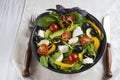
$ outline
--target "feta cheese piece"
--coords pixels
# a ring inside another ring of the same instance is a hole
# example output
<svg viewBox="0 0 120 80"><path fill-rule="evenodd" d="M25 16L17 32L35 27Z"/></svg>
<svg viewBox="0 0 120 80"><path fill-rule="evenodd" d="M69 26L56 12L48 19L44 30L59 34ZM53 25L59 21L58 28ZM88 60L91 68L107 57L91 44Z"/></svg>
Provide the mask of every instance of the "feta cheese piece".
<svg viewBox="0 0 120 80"><path fill-rule="evenodd" d="M60 45L59 47L58 45L58 49L59 49L61 53L65 53L68 52L68 46L64 45Z"/></svg>
<svg viewBox="0 0 120 80"><path fill-rule="evenodd" d="M88 57L84 59L83 60L83 64L89 64L93 63L93 59Z"/></svg>
<svg viewBox="0 0 120 80"><path fill-rule="evenodd" d="M44 31L43 30L39 30L38 32L38 36L45 38L44 37Z"/></svg>
<svg viewBox="0 0 120 80"><path fill-rule="evenodd" d="M42 40L38 43L39 47L42 43L43 44L49 45L50 42L48 41L50 40L44 39Z"/></svg>
<svg viewBox="0 0 120 80"><path fill-rule="evenodd" d="M74 37L70 39L69 38L68 44L74 44L78 42L78 37Z"/></svg>
<svg viewBox="0 0 120 80"><path fill-rule="evenodd" d="M56 61L60 61L60 63L63 59L63 53L61 53L61 54L57 59Z"/></svg>
<svg viewBox="0 0 120 80"><path fill-rule="evenodd" d="M79 36L79 35L83 34L83 32L80 27L79 25L77 28L76 26L76 28L73 32L73 37Z"/></svg>

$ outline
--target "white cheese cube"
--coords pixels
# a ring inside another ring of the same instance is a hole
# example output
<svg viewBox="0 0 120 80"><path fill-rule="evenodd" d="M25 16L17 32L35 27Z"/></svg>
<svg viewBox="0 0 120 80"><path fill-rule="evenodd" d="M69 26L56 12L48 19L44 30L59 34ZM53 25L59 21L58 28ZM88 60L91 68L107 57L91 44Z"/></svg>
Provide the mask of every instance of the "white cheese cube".
<svg viewBox="0 0 120 80"><path fill-rule="evenodd" d="M89 64L93 63L93 59L88 57L84 59L83 60L83 64Z"/></svg>
<svg viewBox="0 0 120 80"><path fill-rule="evenodd" d="M59 47L58 45L58 49L59 49L61 53L65 53L68 52L68 46L64 45L60 45Z"/></svg>
<svg viewBox="0 0 120 80"><path fill-rule="evenodd" d="M45 38L44 37L44 31L43 30L39 30L38 32L38 36Z"/></svg>
<svg viewBox="0 0 120 80"><path fill-rule="evenodd" d="M79 25L77 28L76 26L76 28L73 32L73 37L79 36L79 35L83 34L83 32L80 27Z"/></svg>

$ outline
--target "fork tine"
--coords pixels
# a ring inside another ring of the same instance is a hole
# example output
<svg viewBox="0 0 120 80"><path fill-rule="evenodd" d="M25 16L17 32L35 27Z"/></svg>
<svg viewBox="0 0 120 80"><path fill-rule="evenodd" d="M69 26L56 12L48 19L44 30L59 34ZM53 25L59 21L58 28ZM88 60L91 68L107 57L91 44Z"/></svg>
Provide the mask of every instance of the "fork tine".
<svg viewBox="0 0 120 80"><path fill-rule="evenodd" d="M32 23L34 23L38 15L37 14L33 14L32 13L31 18Z"/></svg>
<svg viewBox="0 0 120 80"><path fill-rule="evenodd" d="M30 23L29 28L31 31L34 29L34 23L37 17L37 14L32 14L31 17L29 25Z"/></svg>

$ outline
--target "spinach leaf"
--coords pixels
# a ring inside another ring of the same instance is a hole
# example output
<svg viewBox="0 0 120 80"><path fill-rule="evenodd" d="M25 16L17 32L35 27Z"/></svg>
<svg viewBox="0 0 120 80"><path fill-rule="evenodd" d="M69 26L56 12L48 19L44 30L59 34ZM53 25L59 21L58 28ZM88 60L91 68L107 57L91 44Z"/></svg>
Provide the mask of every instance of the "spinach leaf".
<svg viewBox="0 0 120 80"><path fill-rule="evenodd" d="M50 15L45 15L47 16L44 16L37 20L35 23L36 26L48 27L49 25L56 22L56 18Z"/></svg>
<svg viewBox="0 0 120 80"><path fill-rule="evenodd" d="M48 67L48 60L49 56L41 56L40 58L40 62L43 67Z"/></svg>
<svg viewBox="0 0 120 80"><path fill-rule="evenodd" d="M71 12L70 14L74 15L75 17L74 25L75 24L79 24L81 26L86 22L86 18L81 14L77 12Z"/></svg>
<svg viewBox="0 0 120 80"><path fill-rule="evenodd" d="M54 11L50 12L49 14L57 19L58 22L60 19L60 17L58 13Z"/></svg>

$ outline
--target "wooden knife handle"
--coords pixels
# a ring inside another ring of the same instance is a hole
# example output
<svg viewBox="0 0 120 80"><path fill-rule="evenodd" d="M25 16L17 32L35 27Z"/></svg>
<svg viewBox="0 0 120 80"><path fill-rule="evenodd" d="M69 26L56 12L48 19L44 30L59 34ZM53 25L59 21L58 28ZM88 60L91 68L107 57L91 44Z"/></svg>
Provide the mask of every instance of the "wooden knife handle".
<svg viewBox="0 0 120 80"><path fill-rule="evenodd" d="M32 57L30 44L28 44L28 46L25 57L24 66L23 73L21 74L25 77L28 77L30 74L29 69L31 62L31 57Z"/></svg>
<svg viewBox="0 0 120 80"><path fill-rule="evenodd" d="M112 62L111 49L110 51L111 46L108 42L107 44L106 53L106 72L107 70L106 75L108 77L112 77L111 67L112 63Z"/></svg>

